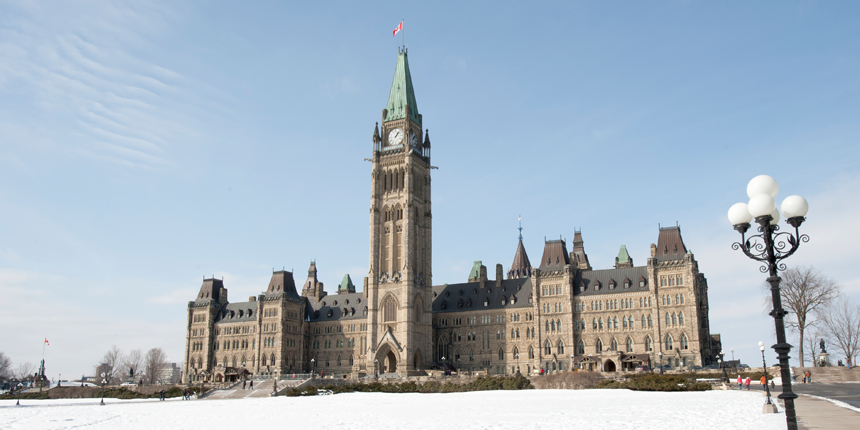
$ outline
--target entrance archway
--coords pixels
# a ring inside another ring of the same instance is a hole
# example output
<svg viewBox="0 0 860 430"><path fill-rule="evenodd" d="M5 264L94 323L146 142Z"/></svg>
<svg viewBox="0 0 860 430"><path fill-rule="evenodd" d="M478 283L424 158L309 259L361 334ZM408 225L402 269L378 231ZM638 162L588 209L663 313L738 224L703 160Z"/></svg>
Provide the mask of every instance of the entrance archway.
<svg viewBox="0 0 860 430"><path fill-rule="evenodd" d="M616 371L616 367L615 363L611 360L607 360L604 365L604 371L607 372L614 372Z"/></svg>
<svg viewBox="0 0 860 430"><path fill-rule="evenodd" d="M386 373L396 373L397 365L397 359L393 351L389 351L385 358L383 365Z"/></svg>

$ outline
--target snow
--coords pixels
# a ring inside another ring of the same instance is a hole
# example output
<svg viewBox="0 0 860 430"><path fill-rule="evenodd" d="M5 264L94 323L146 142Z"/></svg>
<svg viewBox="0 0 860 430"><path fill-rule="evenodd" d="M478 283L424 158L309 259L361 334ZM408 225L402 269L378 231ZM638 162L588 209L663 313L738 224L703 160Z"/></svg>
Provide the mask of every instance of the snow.
<svg viewBox="0 0 860 430"><path fill-rule="evenodd" d="M448 428L515 429L536 429L556 425L567 427L586 424L589 429L682 429L686 430L745 429L767 430L785 428L784 414L762 414L763 396L757 391L723 391L659 393L622 390L525 390L435 394L352 393L325 396L261 398L233 400L200 400L184 401L179 398L161 402L156 399L138 400L105 399L107 406L98 406L99 399L22 400L22 406L16 408L14 400L0 401L0 429L56 430L61 429L122 429L256 428L273 428L286 426L297 428L403 429L405 423L410 430Z"/></svg>

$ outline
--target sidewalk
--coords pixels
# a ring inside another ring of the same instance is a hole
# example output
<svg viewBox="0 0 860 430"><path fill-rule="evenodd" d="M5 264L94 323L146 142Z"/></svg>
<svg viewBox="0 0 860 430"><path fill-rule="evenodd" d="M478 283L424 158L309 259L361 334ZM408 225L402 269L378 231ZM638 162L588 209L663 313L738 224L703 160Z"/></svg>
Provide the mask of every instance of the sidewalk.
<svg viewBox="0 0 860 430"><path fill-rule="evenodd" d="M811 430L824 429L833 430L848 429L852 430L857 429L860 424L860 413L841 407L835 405L828 401L818 399L803 395L800 395L794 402L800 430Z"/></svg>

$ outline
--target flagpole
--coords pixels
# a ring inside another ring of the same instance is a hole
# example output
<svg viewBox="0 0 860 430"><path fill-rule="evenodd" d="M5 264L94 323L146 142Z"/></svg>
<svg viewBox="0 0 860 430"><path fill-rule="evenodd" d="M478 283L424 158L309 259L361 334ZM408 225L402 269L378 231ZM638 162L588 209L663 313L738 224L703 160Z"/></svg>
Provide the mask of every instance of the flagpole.
<svg viewBox="0 0 860 430"><path fill-rule="evenodd" d="M405 50L405 33L404 29L401 29L402 35L402 42L404 50ZM406 21L404 20L406 19L402 20L402 23Z"/></svg>

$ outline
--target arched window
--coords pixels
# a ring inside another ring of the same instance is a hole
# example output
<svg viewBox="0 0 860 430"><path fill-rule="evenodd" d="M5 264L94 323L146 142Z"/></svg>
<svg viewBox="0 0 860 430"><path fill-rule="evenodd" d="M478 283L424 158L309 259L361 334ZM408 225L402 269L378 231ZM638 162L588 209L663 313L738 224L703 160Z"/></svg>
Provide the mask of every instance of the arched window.
<svg viewBox="0 0 860 430"><path fill-rule="evenodd" d="M389 296L384 300L382 308L383 312L383 322L392 322L396 321L396 303L393 297Z"/></svg>
<svg viewBox="0 0 860 430"><path fill-rule="evenodd" d="M520 338L520 330L518 327L516 330L516 338Z"/></svg>
<svg viewBox="0 0 860 430"><path fill-rule="evenodd" d="M603 328L603 320L601 316L598 321L598 328L602 330Z"/></svg>
<svg viewBox="0 0 860 430"><path fill-rule="evenodd" d="M650 315L649 314L647 319L648 325L648 327L652 327L653 325L652 316Z"/></svg>
<svg viewBox="0 0 860 430"><path fill-rule="evenodd" d="M583 317L581 320L581 329L584 330L585 330L585 321Z"/></svg>
<svg viewBox="0 0 860 430"><path fill-rule="evenodd" d="M617 351L618 349L618 347L616 339L613 338L611 341L610 350L613 351Z"/></svg>
<svg viewBox="0 0 860 430"><path fill-rule="evenodd" d="M648 352L653 351L652 338L651 340L650 336L646 336L645 341L645 348L646 352Z"/></svg>
<svg viewBox="0 0 860 430"><path fill-rule="evenodd" d="M679 324L684 324L684 316L683 312L680 312L678 318Z"/></svg>
<svg viewBox="0 0 860 430"><path fill-rule="evenodd" d="M469 361L474 361L474 350L472 349L470 349L469 356Z"/></svg>
<svg viewBox="0 0 860 430"><path fill-rule="evenodd" d="M628 328L628 326L627 319L623 317L622 320L623 325L622 323L623 328Z"/></svg>
<svg viewBox="0 0 860 430"><path fill-rule="evenodd" d="M633 352L633 342L632 338L628 337L626 340L626 343L625 352L629 352L627 353Z"/></svg>
<svg viewBox="0 0 860 430"><path fill-rule="evenodd" d="M578 344L577 345L577 354L584 355L585 353L585 345L583 340L579 340Z"/></svg>
<svg viewBox="0 0 860 430"><path fill-rule="evenodd" d="M551 331L555 331L556 330L556 326L555 321L551 321Z"/></svg>
<svg viewBox="0 0 860 430"><path fill-rule="evenodd" d="M677 317L675 313L673 311L672 316L672 323L673 325L677 324Z"/></svg>
<svg viewBox="0 0 860 430"><path fill-rule="evenodd" d="M550 323L547 319L547 321L545 321L545 325L546 327L545 329L548 333L550 330Z"/></svg>
<svg viewBox="0 0 860 430"><path fill-rule="evenodd" d="M564 354L564 345L563 341L559 340L557 347L557 353L560 355Z"/></svg>
<svg viewBox="0 0 860 430"><path fill-rule="evenodd" d="M670 325L671 322L670 318L670 314L667 312L665 315L665 323L667 326Z"/></svg>
<svg viewBox="0 0 860 430"><path fill-rule="evenodd" d="M682 350L687 350L688 348L688 339L686 335L687 334L682 334L680 339L681 347Z"/></svg>
<svg viewBox="0 0 860 430"><path fill-rule="evenodd" d="M551 356L551 343L547 340L545 343L545 349L544 354L549 356L550 354Z"/></svg>
<svg viewBox="0 0 860 430"><path fill-rule="evenodd" d="M619 328L618 322L618 318L616 317L614 317L613 320L613 324L615 329Z"/></svg>
<svg viewBox="0 0 860 430"><path fill-rule="evenodd" d="M557 330L561 331L562 327L560 319L558 319L557 321L556 319L556 324Z"/></svg>
<svg viewBox="0 0 860 430"><path fill-rule="evenodd" d="M504 360L504 351L501 347L498 351L498 359L501 360L499 361Z"/></svg>
<svg viewBox="0 0 860 430"><path fill-rule="evenodd" d="M598 329L597 319L595 318L593 318L593 328L594 330Z"/></svg>
<svg viewBox="0 0 860 430"><path fill-rule="evenodd" d="M232 358L232 367L237 367L237 358L238 357L234 356Z"/></svg>
<svg viewBox="0 0 860 430"><path fill-rule="evenodd" d="M628 317L629 321L629 328L634 328L634 320L632 316L632 315Z"/></svg>
<svg viewBox="0 0 860 430"><path fill-rule="evenodd" d="M348 360L349 366L353 366L354 364L354 359L352 355L351 355Z"/></svg>
<svg viewBox="0 0 860 430"><path fill-rule="evenodd" d="M602 341L599 339L597 339L595 345L595 349L597 353L601 353L603 349Z"/></svg>
<svg viewBox="0 0 860 430"><path fill-rule="evenodd" d="M267 358L264 354L262 357L262 362L261 366L267 366Z"/></svg>
<svg viewBox="0 0 860 430"><path fill-rule="evenodd" d="M530 345L528 353L529 359L533 359L535 358L534 347Z"/></svg>
<svg viewBox="0 0 860 430"><path fill-rule="evenodd" d="M418 297L415 302L414 309L414 321L418 323L423 323L424 319L424 314L423 303L422 298Z"/></svg>
<svg viewBox="0 0 860 430"><path fill-rule="evenodd" d="M336 364L339 368L342 364L341 359L342 358L338 355L336 359Z"/></svg>
<svg viewBox="0 0 860 430"><path fill-rule="evenodd" d="M641 317L641 324L643 328L646 327L646 318L644 314Z"/></svg>
<svg viewBox="0 0 860 430"><path fill-rule="evenodd" d="M667 351L671 351L673 348L673 340L671 336L672 335L667 335L665 339L665 348Z"/></svg>

